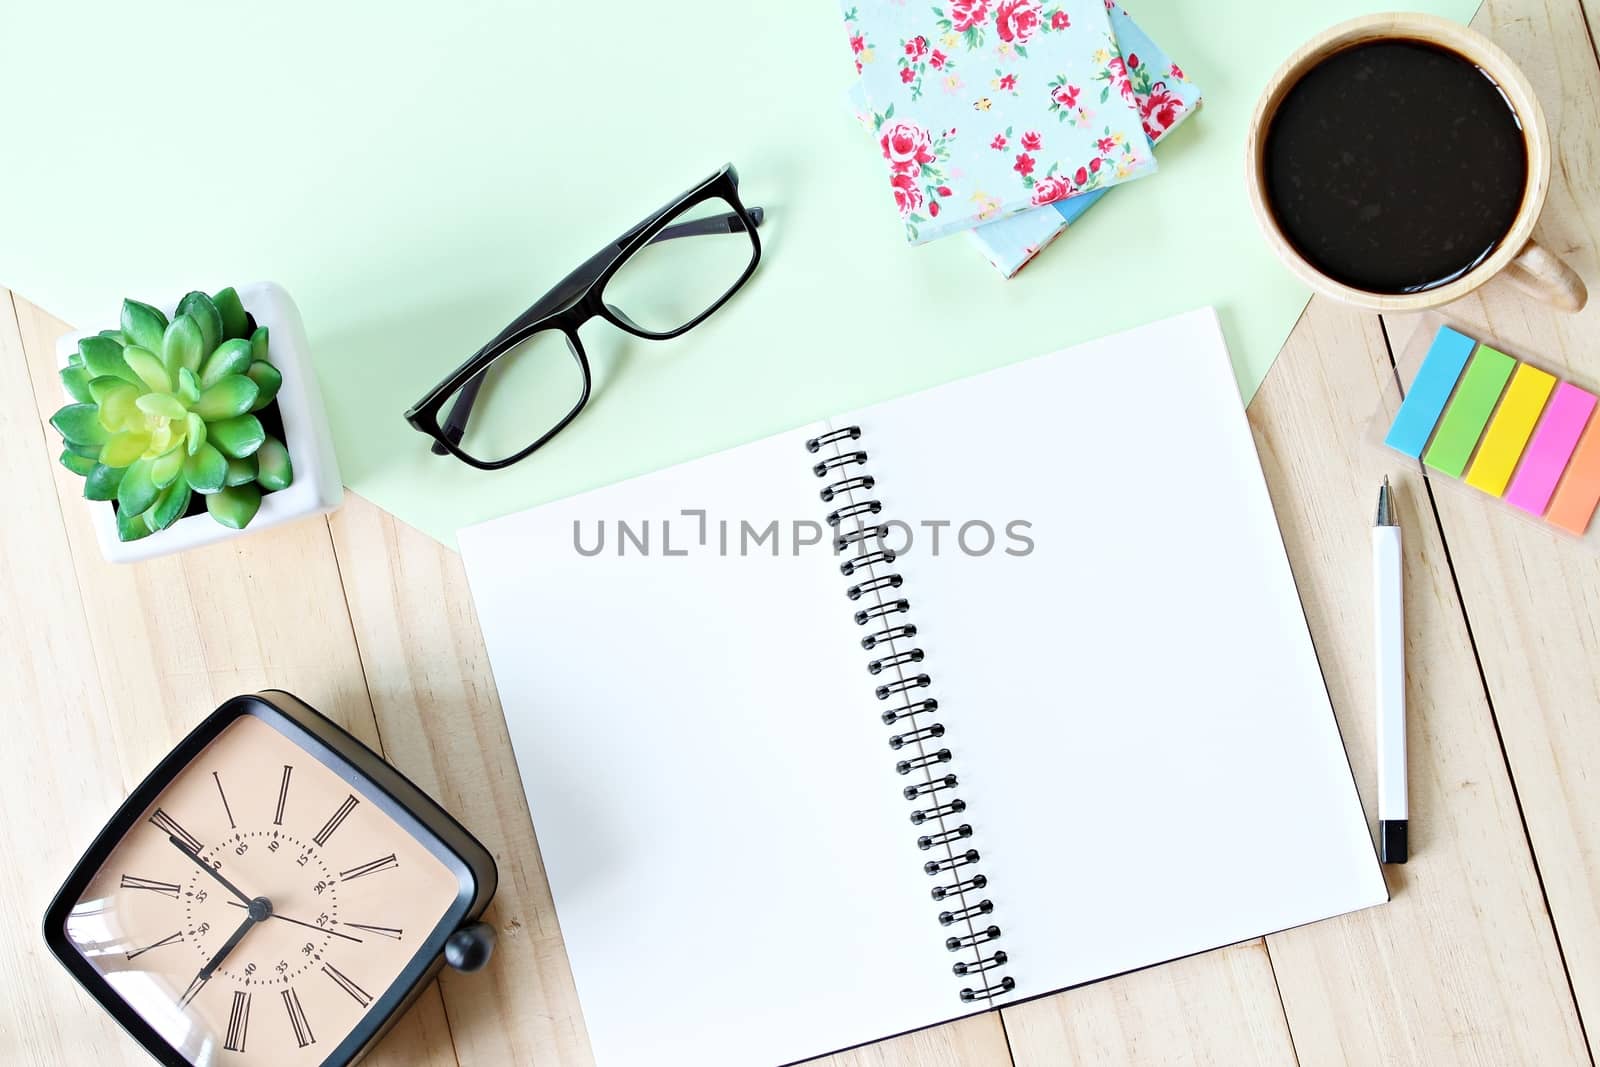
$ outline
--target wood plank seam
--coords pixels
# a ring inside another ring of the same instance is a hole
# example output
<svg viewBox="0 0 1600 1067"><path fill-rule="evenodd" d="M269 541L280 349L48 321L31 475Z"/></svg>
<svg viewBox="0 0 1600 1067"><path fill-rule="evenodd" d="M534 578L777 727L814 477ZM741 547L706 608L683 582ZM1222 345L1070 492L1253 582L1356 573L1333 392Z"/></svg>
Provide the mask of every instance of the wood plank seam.
<svg viewBox="0 0 1600 1067"><path fill-rule="evenodd" d="M83 595L80 574L81 561L74 554L72 540L67 533L65 515L58 492L49 494L55 507L54 514L55 525L72 565L71 584L76 594L76 608L88 631L88 609ZM102 706L109 708L114 706L106 689L105 674L98 649L91 640L89 646L90 657L95 666L95 686L100 690ZM23 353L25 344L21 329L21 315L14 293L8 289L3 291L10 306L11 321L17 331L18 352ZM43 457L47 463L51 451L50 430L46 429L47 424L40 419L38 425L43 444ZM32 368L27 358L22 358L22 369L32 396L38 396L37 385L33 380ZM108 742L113 750L117 749L115 732L108 732ZM131 790L133 784L122 776L123 792ZM37 405L29 405L31 410Z"/></svg>
<svg viewBox="0 0 1600 1067"><path fill-rule="evenodd" d="M1551 905L1538 851L1533 840L1515 771L1507 749L1496 706L1458 576L1453 552L1431 479L1424 477L1421 481L1426 492L1433 523L1437 528L1446 566L1478 676L1510 787L1546 917L1549 923L1580 1031L1592 1066L1595 1061L1595 1052L1576 987L1560 927ZM1389 361L1402 397L1404 393L1392 340L1384 317L1380 316L1379 325L1388 353Z"/></svg>
<svg viewBox="0 0 1600 1067"><path fill-rule="evenodd" d="M317 520L322 526L328 540L336 574L339 578L341 599L346 606L346 620L349 625L352 642L356 649L357 659L362 675L362 686L373 713L374 733L377 741L378 751L386 761L390 759L382 734L382 728L377 713L366 664L360 653L360 644L351 615L352 608L340 558L337 549L331 526L326 516L319 516Z"/></svg>
<svg viewBox="0 0 1600 1067"><path fill-rule="evenodd" d="M1274 987L1278 994L1277 1001L1285 1032L1288 1036L1291 1051L1296 1067L1300 1065L1300 1052L1295 1040L1294 1031L1289 1020L1287 1008L1284 1002L1282 991L1277 975L1277 966L1273 958L1270 939L1262 938L1262 950L1267 960Z"/></svg>
<svg viewBox="0 0 1600 1067"><path fill-rule="evenodd" d="M1581 20L1590 46L1590 51L1596 61L1597 66L1600 66L1600 46L1597 46L1591 19L1588 13L1588 7L1594 0L1578 0L1578 8L1583 17ZM1563 178L1566 179L1564 159L1562 163L1563 171Z"/></svg>
<svg viewBox="0 0 1600 1067"><path fill-rule="evenodd" d="M1009 1032L1006 1022L1005 1013L1002 1009L995 1012L999 1021L1002 1038L1005 1044L1006 1052L1012 1067L1018 1067Z"/></svg>
<svg viewBox="0 0 1600 1067"><path fill-rule="evenodd" d="M377 702L373 694L368 669L359 636L356 630L352 605L341 559L330 521L327 516L319 516L317 521L321 523L327 537L335 571L340 583L340 593L346 609L346 620L362 677L362 685L373 720L373 728L379 754L387 761L393 763L389 755L383 737ZM445 1031L451 1046L451 1053L458 1067L462 1067L459 1048L457 1044L448 1001L436 977L433 984L445 1025Z"/></svg>
<svg viewBox="0 0 1600 1067"><path fill-rule="evenodd" d="M1580 1031L1589 1053L1590 1063L1594 1065L1594 1049L1577 993L1560 928L1551 905L1537 849L1532 838L1515 771L1507 750L1498 712L1461 587L1443 518L1440 514L1434 488L1428 478L1423 481L1434 523L1437 527L1445 561L1472 655L1513 798L1546 918L1549 923ZM1390 358L1392 365L1395 357L1391 345Z"/></svg>

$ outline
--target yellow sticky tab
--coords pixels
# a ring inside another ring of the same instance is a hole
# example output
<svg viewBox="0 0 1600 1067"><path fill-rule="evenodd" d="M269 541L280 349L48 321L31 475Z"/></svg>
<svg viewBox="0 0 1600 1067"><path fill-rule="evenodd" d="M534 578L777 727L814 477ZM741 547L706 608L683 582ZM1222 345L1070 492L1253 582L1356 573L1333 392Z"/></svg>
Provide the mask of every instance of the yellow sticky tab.
<svg viewBox="0 0 1600 1067"><path fill-rule="evenodd" d="M1520 363L1479 446L1476 457L1465 477L1466 483L1497 497L1503 495L1556 381L1552 375L1527 364Z"/></svg>

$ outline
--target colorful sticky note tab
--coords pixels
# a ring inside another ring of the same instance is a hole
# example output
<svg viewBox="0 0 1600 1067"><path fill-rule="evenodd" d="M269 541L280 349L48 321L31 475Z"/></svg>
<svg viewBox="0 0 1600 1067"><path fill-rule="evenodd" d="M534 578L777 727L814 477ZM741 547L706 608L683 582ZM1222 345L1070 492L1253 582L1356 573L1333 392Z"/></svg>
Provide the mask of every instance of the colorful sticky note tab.
<svg viewBox="0 0 1600 1067"><path fill-rule="evenodd" d="M1585 532L1600 501L1600 419L1591 419L1576 448L1555 493L1545 517L1549 522L1580 536Z"/></svg>
<svg viewBox="0 0 1600 1067"><path fill-rule="evenodd" d="M1553 375L1527 364L1519 364L1516 369L1465 478L1466 483L1496 497L1504 493L1556 381Z"/></svg>
<svg viewBox="0 0 1600 1067"><path fill-rule="evenodd" d="M1475 340L1447 326L1441 326L1399 409L1384 442L1387 446L1414 458L1420 457L1476 344Z"/></svg>
<svg viewBox="0 0 1600 1067"><path fill-rule="evenodd" d="M1424 465L1454 477L1461 476L1508 380L1516 363L1512 358L1483 344L1478 349L1467 368L1423 458Z"/></svg>
<svg viewBox="0 0 1600 1067"><path fill-rule="evenodd" d="M1557 385L1513 481L1504 498L1506 502L1532 515L1543 515L1558 482L1598 401L1595 395L1564 381Z"/></svg>

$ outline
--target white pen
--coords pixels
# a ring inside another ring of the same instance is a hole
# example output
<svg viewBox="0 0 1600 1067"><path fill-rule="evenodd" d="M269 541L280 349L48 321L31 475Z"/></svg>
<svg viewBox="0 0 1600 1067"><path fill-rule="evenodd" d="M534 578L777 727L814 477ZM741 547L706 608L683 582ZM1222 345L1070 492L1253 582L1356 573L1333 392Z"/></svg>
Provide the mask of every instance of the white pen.
<svg viewBox="0 0 1600 1067"><path fill-rule="evenodd" d="M1393 504L1391 487L1386 476L1379 494L1372 535L1377 734L1378 806L1381 863L1405 863L1407 859L1408 808L1407 791L1402 539Z"/></svg>

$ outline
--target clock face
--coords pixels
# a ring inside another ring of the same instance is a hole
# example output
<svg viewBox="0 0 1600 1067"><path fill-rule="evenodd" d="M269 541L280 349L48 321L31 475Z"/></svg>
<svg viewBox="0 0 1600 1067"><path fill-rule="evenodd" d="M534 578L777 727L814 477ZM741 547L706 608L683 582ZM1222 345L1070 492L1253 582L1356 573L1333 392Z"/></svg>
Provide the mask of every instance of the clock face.
<svg viewBox="0 0 1600 1067"><path fill-rule="evenodd" d="M267 723L246 714L229 725L170 781L113 850L66 917L66 938L124 1001L193 1065L309 1065L323 1063L398 978L458 898L459 880L424 844L317 758Z"/></svg>

